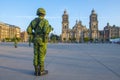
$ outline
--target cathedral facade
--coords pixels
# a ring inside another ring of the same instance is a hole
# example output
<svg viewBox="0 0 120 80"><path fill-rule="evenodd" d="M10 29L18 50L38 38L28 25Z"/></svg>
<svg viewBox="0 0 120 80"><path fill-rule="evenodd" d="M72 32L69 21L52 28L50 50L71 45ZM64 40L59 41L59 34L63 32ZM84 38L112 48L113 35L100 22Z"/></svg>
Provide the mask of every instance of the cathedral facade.
<svg viewBox="0 0 120 80"><path fill-rule="evenodd" d="M89 33L90 35L89 36L90 40L94 41L98 41L99 40L99 36L98 23L97 15L95 11L93 9L91 12L89 26Z"/></svg>
<svg viewBox="0 0 120 80"><path fill-rule="evenodd" d="M98 30L98 24L97 15L93 9L90 16L90 24L89 22L90 26L90 29L87 29L86 26L82 25L82 22L81 21L77 21L76 19L76 22L72 29L69 28L69 16L66 10L65 10L62 16L62 26L61 41L64 42L73 42L71 41L78 42L84 42L85 37L87 40L87 38L90 39L97 40L99 36L97 35L99 35Z"/></svg>

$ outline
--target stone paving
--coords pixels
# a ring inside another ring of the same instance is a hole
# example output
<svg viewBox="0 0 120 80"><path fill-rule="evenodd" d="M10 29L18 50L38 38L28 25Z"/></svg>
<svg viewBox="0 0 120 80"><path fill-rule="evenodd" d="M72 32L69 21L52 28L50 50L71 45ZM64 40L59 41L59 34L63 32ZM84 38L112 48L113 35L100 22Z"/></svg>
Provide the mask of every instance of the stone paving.
<svg viewBox="0 0 120 80"><path fill-rule="evenodd" d="M37 76L39 77L34 76L33 58L33 49L32 47L28 47L28 43L20 43L18 44L18 48L14 48L13 43L0 43L0 80L120 80L120 45L116 44L90 44L92 43L84 44L64 44L60 43L56 44L48 44L47 57L46 55L45 67L49 72L49 74L44 76Z"/></svg>

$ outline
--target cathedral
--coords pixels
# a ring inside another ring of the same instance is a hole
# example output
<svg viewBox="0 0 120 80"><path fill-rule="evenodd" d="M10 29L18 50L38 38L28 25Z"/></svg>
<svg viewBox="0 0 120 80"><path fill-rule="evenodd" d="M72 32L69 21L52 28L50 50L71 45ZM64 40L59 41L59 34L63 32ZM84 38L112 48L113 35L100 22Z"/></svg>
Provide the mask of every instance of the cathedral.
<svg viewBox="0 0 120 80"><path fill-rule="evenodd" d="M90 40L94 41L98 41L99 40L99 36L98 23L97 15L93 9L91 12L89 26L89 33L90 35L89 36Z"/></svg>
<svg viewBox="0 0 120 80"><path fill-rule="evenodd" d="M98 28L98 24L97 15L93 9L91 12L89 25L89 29L85 28L87 27L83 25L81 21L76 20L76 22L72 29L69 28L69 16L66 10L65 10L62 16L62 26L61 41L64 42L75 42L79 43L80 42L84 42L85 40L86 39L95 40L93 41L98 40L99 36L98 37L99 33Z"/></svg>

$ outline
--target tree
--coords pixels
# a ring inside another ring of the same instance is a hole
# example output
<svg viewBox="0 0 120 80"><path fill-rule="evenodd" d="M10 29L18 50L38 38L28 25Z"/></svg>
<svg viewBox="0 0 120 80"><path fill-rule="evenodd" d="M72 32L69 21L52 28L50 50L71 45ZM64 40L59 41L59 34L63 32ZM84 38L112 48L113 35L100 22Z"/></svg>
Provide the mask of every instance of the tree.
<svg viewBox="0 0 120 80"><path fill-rule="evenodd" d="M60 36L57 35L52 33L50 36L50 41L54 43L55 43L60 41Z"/></svg>
<svg viewBox="0 0 120 80"><path fill-rule="evenodd" d="M10 38L5 38L5 41L9 42L10 40Z"/></svg>
<svg viewBox="0 0 120 80"><path fill-rule="evenodd" d="M90 39L87 37L85 37L84 40L84 42L88 42Z"/></svg>

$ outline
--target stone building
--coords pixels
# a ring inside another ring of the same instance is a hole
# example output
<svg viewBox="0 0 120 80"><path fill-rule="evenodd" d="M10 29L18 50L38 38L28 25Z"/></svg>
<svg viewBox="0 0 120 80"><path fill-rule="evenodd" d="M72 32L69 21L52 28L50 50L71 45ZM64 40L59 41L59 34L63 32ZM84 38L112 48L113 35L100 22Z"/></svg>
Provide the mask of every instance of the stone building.
<svg viewBox="0 0 120 80"><path fill-rule="evenodd" d="M4 23L0 22L0 41L2 41L6 39L7 37L7 39L11 39L15 37L15 34L17 38L20 38L20 28L17 26Z"/></svg>
<svg viewBox="0 0 120 80"><path fill-rule="evenodd" d="M68 41L70 36L69 37L70 32L69 25L69 15L68 15L66 10L65 10L63 15L62 16L62 31L61 38L62 42L66 41L64 42Z"/></svg>
<svg viewBox="0 0 120 80"><path fill-rule="evenodd" d="M99 30L99 40L97 41L101 42L104 42L104 31L103 30Z"/></svg>
<svg viewBox="0 0 120 80"><path fill-rule="evenodd" d="M21 40L23 42L27 42L28 40L28 33L25 31L21 32L21 36L20 34Z"/></svg>
<svg viewBox="0 0 120 80"><path fill-rule="evenodd" d="M86 37L88 37L88 28L87 30L86 26L83 26L81 21L77 21L76 19L76 23L71 30L69 27L69 15L68 15L66 10L65 10L63 15L62 16L62 31L61 38L62 42L68 42L72 41L79 42L83 42L83 39Z"/></svg>
<svg viewBox="0 0 120 80"><path fill-rule="evenodd" d="M81 21L77 21L76 19L76 23L70 31L69 39L70 38L72 40L76 39L74 40L77 42L84 42L84 38L88 37L88 28L87 30L86 26L83 26Z"/></svg>
<svg viewBox="0 0 120 80"><path fill-rule="evenodd" d="M89 25L90 33L90 39L94 41L98 41L99 40L99 36L98 23L97 15L95 11L94 12L94 8L91 12Z"/></svg>
<svg viewBox="0 0 120 80"><path fill-rule="evenodd" d="M98 28L98 24L97 15L93 9L92 12L90 16L90 29L87 29L86 26L82 25L82 22L81 21L77 21L76 19L76 22L72 29L69 28L69 15L68 15L66 10L65 10L62 16L62 28L61 41L64 42L74 41L77 42L84 42L84 38L91 38L95 40L98 39L99 35L98 37L99 33Z"/></svg>
<svg viewBox="0 0 120 80"><path fill-rule="evenodd" d="M109 39L118 38L120 38L120 27L119 27L115 25L111 26L111 24L110 26L108 22L107 24L104 28L104 41L109 41Z"/></svg>

